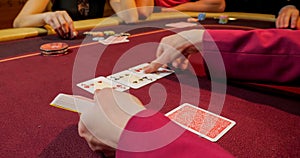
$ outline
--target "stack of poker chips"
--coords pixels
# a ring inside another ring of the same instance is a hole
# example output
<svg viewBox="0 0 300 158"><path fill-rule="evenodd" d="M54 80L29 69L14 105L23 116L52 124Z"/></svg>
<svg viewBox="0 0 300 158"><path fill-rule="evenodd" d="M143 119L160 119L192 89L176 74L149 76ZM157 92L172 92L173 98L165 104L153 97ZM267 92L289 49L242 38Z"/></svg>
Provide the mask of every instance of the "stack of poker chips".
<svg viewBox="0 0 300 158"><path fill-rule="evenodd" d="M104 35L104 33L102 32L96 31L98 32L84 32L83 34L85 35L97 37L103 37Z"/></svg>
<svg viewBox="0 0 300 158"><path fill-rule="evenodd" d="M113 31L104 31L103 33L105 34L103 35L110 36L117 34Z"/></svg>
<svg viewBox="0 0 300 158"><path fill-rule="evenodd" d="M219 24L227 24L228 22L228 16L226 15L221 15L219 18Z"/></svg>
<svg viewBox="0 0 300 158"><path fill-rule="evenodd" d="M187 21L190 22L197 22L205 20L206 16L206 13L199 13L198 16L198 18L188 18Z"/></svg>
<svg viewBox="0 0 300 158"><path fill-rule="evenodd" d="M123 36L127 36L127 37L131 35L130 33L125 33L127 32L123 33L116 34L113 36L120 36L118 37Z"/></svg>
<svg viewBox="0 0 300 158"><path fill-rule="evenodd" d="M40 46L41 54L41 55L46 56L53 56L67 54L68 52L68 46L69 48L68 44L60 42L56 42L54 43L50 43L44 44Z"/></svg>
<svg viewBox="0 0 300 158"><path fill-rule="evenodd" d="M204 13L199 13L198 16L198 21L202 21L205 20L206 16L206 14Z"/></svg>

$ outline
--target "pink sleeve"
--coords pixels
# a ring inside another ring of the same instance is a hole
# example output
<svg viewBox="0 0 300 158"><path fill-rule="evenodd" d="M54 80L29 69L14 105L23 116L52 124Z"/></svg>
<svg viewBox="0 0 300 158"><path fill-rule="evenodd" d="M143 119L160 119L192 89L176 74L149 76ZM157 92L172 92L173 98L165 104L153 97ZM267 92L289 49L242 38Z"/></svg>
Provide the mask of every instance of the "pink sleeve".
<svg viewBox="0 0 300 158"><path fill-rule="evenodd" d="M118 149L116 153L116 158L150 158L157 157L162 158L166 157L179 158L185 157L194 158L204 157L208 158L213 157L223 157L221 158L233 157L228 152L221 148L218 144L210 142L192 133L185 130L171 121L161 113L154 114L154 112L149 110L144 110L137 115L131 118L122 134L118 145Z"/></svg>
<svg viewBox="0 0 300 158"><path fill-rule="evenodd" d="M260 29L248 31L240 30L207 30L203 37L203 53L207 64L211 64L214 67L218 68L218 63L211 62L216 58L218 51L220 51L224 62L227 78L230 79L252 81L275 82L294 82L300 79L300 30L276 29L272 29L258 30ZM216 44L218 49L217 50L215 44Z"/></svg>
<svg viewBox="0 0 300 158"><path fill-rule="evenodd" d="M155 0L155 6L165 7L168 8L172 7L185 3L190 2L190 0Z"/></svg>

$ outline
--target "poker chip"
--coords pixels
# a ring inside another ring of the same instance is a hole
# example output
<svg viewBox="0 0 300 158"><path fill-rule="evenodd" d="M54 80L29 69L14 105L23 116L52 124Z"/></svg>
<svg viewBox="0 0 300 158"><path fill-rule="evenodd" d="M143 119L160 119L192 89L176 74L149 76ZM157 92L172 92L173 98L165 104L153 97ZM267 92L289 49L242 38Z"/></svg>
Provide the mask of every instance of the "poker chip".
<svg viewBox="0 0 300 158"><path fill-rule="evenodd" d="M113 31L104 31L104 33L103 31L104 35L109 36L117 34Z"/></svg>
<svg viewBox="0 0 300 158"><path fill-rule="evenodd" d="M228 23L228 16L226 15L221 15L219 18L219 24L224 24Z"/></svg>
<svg viewBox="0 0 300 158"><path fill-rule="evenodd" d="M94 41L105 40L105 38L103 37L94 37L92 40Z"/></svg>
<svg viewBox="0 0 300 158"><path fill-rule="evenodd" d="M41 54L42 55L46 56L59 55L67 54L68 52L68 44L60 42L53 42L55 43L50 43L44 44L40 46Z"/></svg>
<svg viewBox="0 0 300 158"><path fill-rule="evenodd" d="M98 31L96 32L84 32L83 34L85 35L97 37L102 37L106 35L102 32Z"/></svg>
<svg viewBox="0 0 300 158"><path fill-rule="evenodd" d="M118 36L119 37L123 36L127 36L127 37L131 35L130 33L125 33L127 32L123 33L116 34L113 36Z"/></svg>
<svg viewBox="0 0 300 158"><path fill-rule="evenodd" d="M198 16L198 20L201 21L205 20L206 16L206 14L204 13L199 13Z"/></svg>

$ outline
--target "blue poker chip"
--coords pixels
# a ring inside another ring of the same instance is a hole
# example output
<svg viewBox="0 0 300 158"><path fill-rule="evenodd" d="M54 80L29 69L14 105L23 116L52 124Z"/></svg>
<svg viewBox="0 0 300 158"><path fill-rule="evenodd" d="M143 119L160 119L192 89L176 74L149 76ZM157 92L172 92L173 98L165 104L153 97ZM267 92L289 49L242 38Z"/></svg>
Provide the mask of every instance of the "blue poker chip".
<svg viewBox="0 0 300 158"><path fill-rule="evenodd" d="M91 39L94 41L104 40L106 38L102 37L95 37Z"/></svg>
<svg viewBox="0 0 300 158"><path fill-rule="evenodd" d="M198 16L198 20L201 21L205 20L206 16L206 13L199 13Z"/></svg>

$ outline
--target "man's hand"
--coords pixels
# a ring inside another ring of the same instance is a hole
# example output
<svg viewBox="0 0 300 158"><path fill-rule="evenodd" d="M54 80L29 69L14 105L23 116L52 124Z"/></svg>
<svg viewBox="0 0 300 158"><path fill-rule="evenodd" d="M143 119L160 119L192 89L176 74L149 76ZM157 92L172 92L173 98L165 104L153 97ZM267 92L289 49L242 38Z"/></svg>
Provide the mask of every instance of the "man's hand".
<svg viewBox="0 0 300 158"><path fill-rule="evenodd" d="M296 28L297 24L297 20L299 19L299 11L296 7L292 5L288 5L288 6L283 7L280 11L278 16L276 20L276 27L279 28L288 28L290 26L292 28Z"/></svg>
<svg viewBox="0 0 300 158"><path fill-rule="evenodd" d="M172 63L172 64L175 68L179 68L183 70L187 68L189 63L188 58L189 58L191 54L199 52L199 47L196 46L200 44L201 44L204 30L194 30L184 31L177 34L166 37L163 38L160 43L157 50L157 54L156 55L157 57L153 62L143 70L147 73L155 72L160 67L168 63Z"/></svg>
<svg viewBox="0 0 300 158"><path fill-rule="evenodd" d="M102 151L106 153L106 155L113 155L115 149L117 149L118 143L121 135L129 119L137 113L145 109L141 102L137 98L132 95L128 93L123 92L119 92L112 89L104 89L95 92L94 98L95 104L92 108L85 112L81 114L79 123L78 128L79 135L85 139L89 145L91 149L95 151L98 150Z"/></svg>

